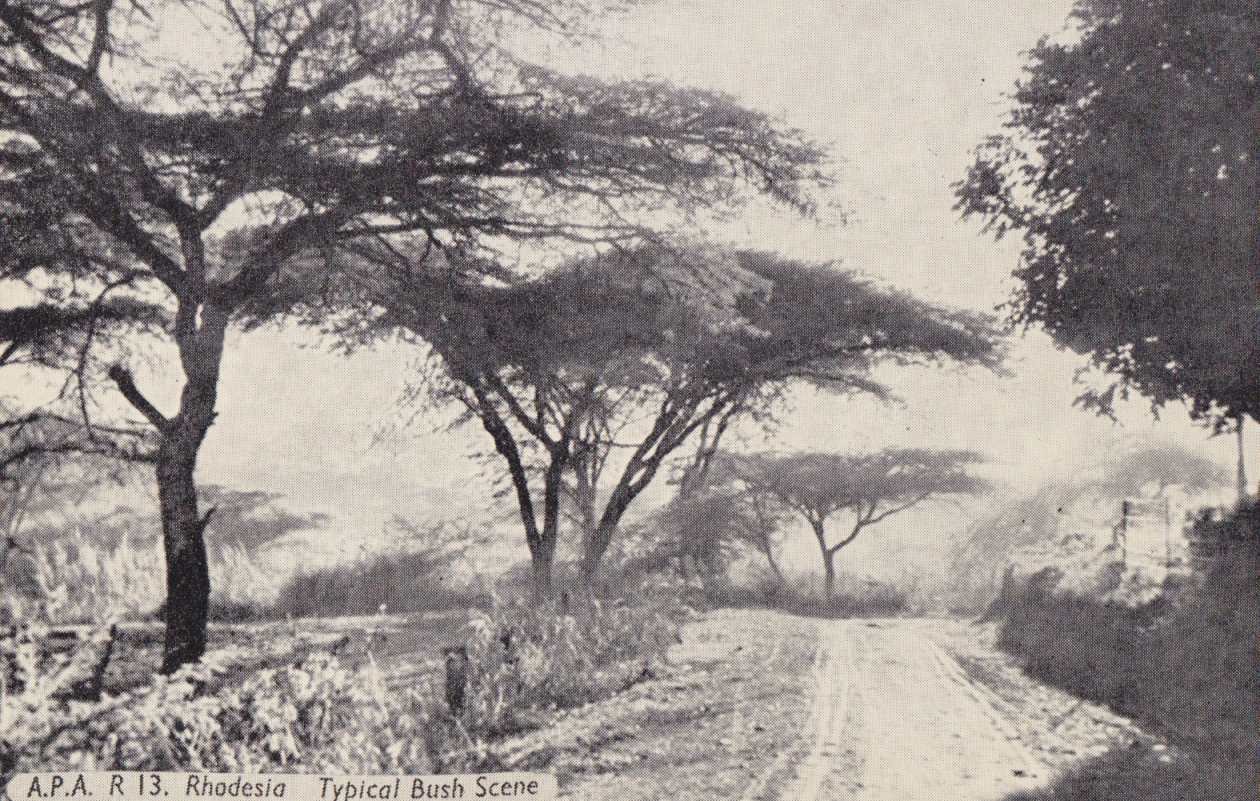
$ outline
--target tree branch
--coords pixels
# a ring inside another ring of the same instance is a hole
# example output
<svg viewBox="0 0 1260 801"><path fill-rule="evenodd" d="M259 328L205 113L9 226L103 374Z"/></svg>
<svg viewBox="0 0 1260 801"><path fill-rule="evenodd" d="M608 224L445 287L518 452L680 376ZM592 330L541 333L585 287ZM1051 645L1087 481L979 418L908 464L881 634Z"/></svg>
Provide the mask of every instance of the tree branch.
<svg viewBox="0 0 1260 801"><path fill-rule="evenodd" d="M167 431L171 425L171 420L164 416L139 390L130 371L121 365L116 364L110 368L108 375L116 384L126 400L150 422L154 427L163 432Z"/></svg>

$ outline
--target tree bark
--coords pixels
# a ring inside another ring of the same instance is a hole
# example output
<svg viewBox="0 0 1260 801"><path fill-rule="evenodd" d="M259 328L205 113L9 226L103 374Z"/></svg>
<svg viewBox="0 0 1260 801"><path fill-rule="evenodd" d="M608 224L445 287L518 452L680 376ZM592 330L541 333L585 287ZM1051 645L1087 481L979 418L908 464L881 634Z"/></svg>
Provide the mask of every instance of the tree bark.
<svg viewBox="0 0 1260 801"><path fill-rule="evenodd" d="M537 547L531 549L532 594L536 600L544 600L550 598L553 593L554 559L554 542L550 546L545 541L539 543Z"/></svg>
<svg viewBox="0 0 1260 801"><path fill-rule="evenodd" d="M184 664L199 660L205 653L210 590L208 559L203 533L209 517L200 517L194 477L197 446L184 436L165 439L160 449L157 473L166 567L165 641L162 671L169 674Z"/></svg>
<svg viewBox="0 0 1260 801"><path fill-rule="evenodd" d="M621 518L635 496L620 485L614 491L583 553L581 568L583 581L586 586L593 589L598 581L601 563L616 533Z"/></svg>
<svg viewBox="0 0 1260 801"><path fill-rule="evenodd" d="M815 517L811 515L809 520L821 553L824 571L824 597L829 600L833 597L835 584L835 574L834 561L835 551L829 548L826 541L825 520L821 517Z"/></svg>
<svg viewBox="0 0 1260 801"><path fill-rule="evenodd" d="M824 561L824 595L827 601L834 599L836 578L835 561L836 551L824 550L823 563Z"/></svg>
<svg viewBox="0 0 1260 801"><path fill-rule="evenodd" d="M531 548L531 563L533 574L533 591L536 599L541 600L551 598L553 588L554 560L558 537L560 510L561 480L568 461L568 447L561 446L552 450L550 463L544 477L544 498L543 521L536 546Z"/></svg>
<svg viewBox="0 0 1260 801"><path fill-rule="evenodd" d="M204 656L209 608L210 578L204 535L211 513L200 514L194 476L199 449L216 415L217 388L229 313L216 305L182 302L176 318L175 334L185 378L178 414L167 420L137 388L129 372L119 366L109 372L125 398L157 428L160 434L156 468L166 567L165 640L161 672L169 673Z"/></svg>

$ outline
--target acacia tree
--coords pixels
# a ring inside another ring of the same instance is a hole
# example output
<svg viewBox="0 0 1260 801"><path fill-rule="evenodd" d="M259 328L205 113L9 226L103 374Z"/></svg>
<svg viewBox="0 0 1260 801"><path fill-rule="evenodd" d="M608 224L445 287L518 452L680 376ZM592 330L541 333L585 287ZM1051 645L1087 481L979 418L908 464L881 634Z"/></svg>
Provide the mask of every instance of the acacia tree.
<svg viewBox="0 0 1260 801"><path fill-rule="evenodd" d="M1080 28L1080 39L1067 45L1044 40L1032 51L1003 133L988 138L956 191L963 216L978 216L997 237L1018 230L1024 244L1011 311L1016 324L1044 326L1057 343L1085 355L1116 379L1107 389L1085 391L1080 402L1104 412L1131 389L1148 397L1155 410L1169 401L1186 400L1195 419L1240 429L1245 418L1260 419L1260 321L1255 310L1259 246L1256 216L1260 112L1260 18L1249 0L1078 0L1073 15Z"/></svg>
<svg viewBox="0 0 1260 801"><path fill-rule="evenodd" d="M728 426L731 415L764 408L795 382L806 382L841 393L887 393L869 374L876 364L951 361L996 367L1000 356L994 332L983 317L937 308L824 265L803 264L762 253L646 246L575 261L534 279L489 283L448 272L415 276L375 300L381 311L372 328L378 331L405 330L428 343L438 362L427 383L432 399L457 403L489 433L513 483L533 562L537 590L547 592L562 511L565 475L586 458L600 458L606 487L583 546L582 572L590 584L628 508L681 446L701 430Z"/></svg>
<svg viewBox="0 0 1260 801"><path fill-rule="evenodd" d="M154 453L167 564L165 671L203 654L210 583L203 535L209 516L200 512L194 473L200 447L214 420L225 339L231 324L264 318L318 294L350 263L360 271L382 270L400 240L419 240L433 252L466 252L488 239L558 236L613 241L639 232L634 216L644 208L690 211L732 200L745 182L783 203L808 209L810 187L822 182L822 152L795 133L717 93L678 89L659 81L612 82L564 76L525 61L505 46L507 30L562 35L574 23L619 3L518 0L422 0L407 3L282 0L164 3L141 0L0 0L0 204L21 224L0 232L4 262L32 264L31 282L47 303L61 305L57 285L72 281L99 294L161 304L178 360L170 369L183 384L175 408L163 412L124 363L110 365L107 376L159 440ZM192 29L216 44L213 57L174 48ZM421 248L408 248L405 267L414 265Z"/></svg>
<svg viewBox="0 0 1260 801"><path fill-rule="evenodd" d="M781 586L786 582L777 554L782 531L788 512L772 495L750 489L737 480L720 481L678 492L653 520L665 538L664 546L670 554L694 565L703 577L721 572L741 548L750 548L765 561L770 573Z"/></svg>
<svg viewBox="0 0 1260 801"><path fill-rule="evenodd" d="M907 448L860 454L813 452L776 457L762 456L745 458L733 468L738 476L753 492L766 493L802 516L811 526L823 563L825 596L833 597L836 577L835 560L838 553L858 538L863 531L885 519L934 498L977 494L986 490L988 483L972 474L968 468L982 460L978 454L968 451ZM826 530L827 521L841 511L851 514L853 522L846 535L832 541Z"/></svg>

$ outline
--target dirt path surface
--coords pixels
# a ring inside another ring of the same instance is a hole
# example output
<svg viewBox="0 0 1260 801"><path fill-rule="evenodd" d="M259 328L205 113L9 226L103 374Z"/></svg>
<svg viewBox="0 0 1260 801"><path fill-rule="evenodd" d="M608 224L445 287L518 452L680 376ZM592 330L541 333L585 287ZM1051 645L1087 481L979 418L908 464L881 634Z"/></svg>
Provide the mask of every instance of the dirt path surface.
<svg viewBox="0 0 1260 801"><path fill-rule="evenodd" d="M1043 785L1068 766L1120 744L1151 741L1125 720L1026 678L1010 658L992 649L992 630L950 620L906 619L818 621L769 612L725 610L708 615L689 627L667 673L606 702L565 713L545 728L504 744L497 756L505 768L547 770L559 775L562 798L617 801L639 799L731 799L737 801L917 801L993 801Z"/></svg>
<svg viewBox="0 0 1260 801"><path fill-rule="evenodd" d="M868 624L858 621L828 622L825 647L840 654L832 659L833 670L820 676L815 719L824 720L819 759L801 763L796 784L779 798L812 801L836 798L888 801L947 800L987 801L1027 788L1049 772L1005 717L963 671L954 658L918 628L894 622Z"/></svg>

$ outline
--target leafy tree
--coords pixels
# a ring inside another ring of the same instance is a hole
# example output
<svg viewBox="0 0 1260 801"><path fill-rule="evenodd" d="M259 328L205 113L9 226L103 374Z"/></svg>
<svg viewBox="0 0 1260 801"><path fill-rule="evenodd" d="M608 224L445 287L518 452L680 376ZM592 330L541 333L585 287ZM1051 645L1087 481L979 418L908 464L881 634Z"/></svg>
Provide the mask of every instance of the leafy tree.
<svg viewBox="0 0 1260 801"><path fill-rule="evenodd" d="M1260 18L1249 0L1078 0L1073 15L1080 28L1080 39L1066 44L1042 40L1031 52L1024 79L1017 84L1005 132L987 139L956 193L963 216L978 216L998 238L1010 231L1022 232L1024 246L1010 315L1017 324L1043 326L1059 344L1085 355L1116 379L1107 389L1086 391L1081 402L1105 412L1132 388L1149 398L1155 409L1170 401L1186 400L1195 419L1240 426L1245 416L1260 420L1260 317L1257 313L1257 126L1260 122L1260 92L1256 56L1260 46Z"/></svg>
<svg viewBox="0 0 1260 801"><path fill-rule="evenodd" d="M829 599L835 591L835 556L869 527L930 499L978 494L987 490L988 483L972 474L968 468L982 460L978 454L968 451L906 448L854 455L825 452L809 452L778 457L764 456L749 458L735 468L741 480L755 491L769 494L804 517L811 527L820 550L824 570L825 592ZM853 522L847 534L833 542L827 537L826 522L839 512L851 513Z"/></svg>
<svg viewBox="0 0 1260 801"><path fill-rule="evenodd" d="M661 511L655 521L666 538L665 546L671 554L695 566L702 576L712 576L724 573L730 561L744 548L749 548L765 560L770 573L782 585L786 580L777 557L782 527L788 514L783 506L767 493L752 491L733 483L720 483L677 494Z"/></svg>
<svg viewBox="0 0 1260 801"><path fill-rule="evenodd" d="M727 425L731 415L769 406L795 382L806 382L838 392L888 394L870 374L875 364L948 361L996 367L1001 353L984 318L943 309L870 284L846 272L757 253L649 246L576 261L536 278L509 283L460 279L455 272L417 277L379 300L383 310L373 327L385 331L401 328L429 343L436 361L426 383L432 400L457 404L486 430L505 463L516 494L540 593L547 589L558 534L565 476L586 453L615 456L601 507L584 547L583 573L592 580L626 510L683 444L699 431Z"/></svg>
<svg viewBox="0 0 1260 801"><path fill-rule="evenodd" d="M406 243L422 242L433 253L466 252L519 237L614 241L640 234L640 213L730 206L747 184L792 207L809 209L811 188L822 182L823 153L798 134L722 95L647 81L611 83L565 75L528 63L506 45L521 31L561 37L574 24L621 3L578 0L421 0L405 3L348 3L337 0L194 0L187 2L37 0L0 3L0 201L7 223L0 235L0 264L31 266L24 278L42 302L69 314L63 290L70 283L98 296L160 304L178 359L170 368L183 382L176 409L161 411L117 353L107 377L152 430L167 566L165 671L203 654L210 584L195 474L198 451L214 420L226 335L232 324L258 320L314 297L352 265L358 274L413 267L421 248L408 248L407 265L389 259ZM177 48L191 28L216 45L213 57Z"/></svg>

